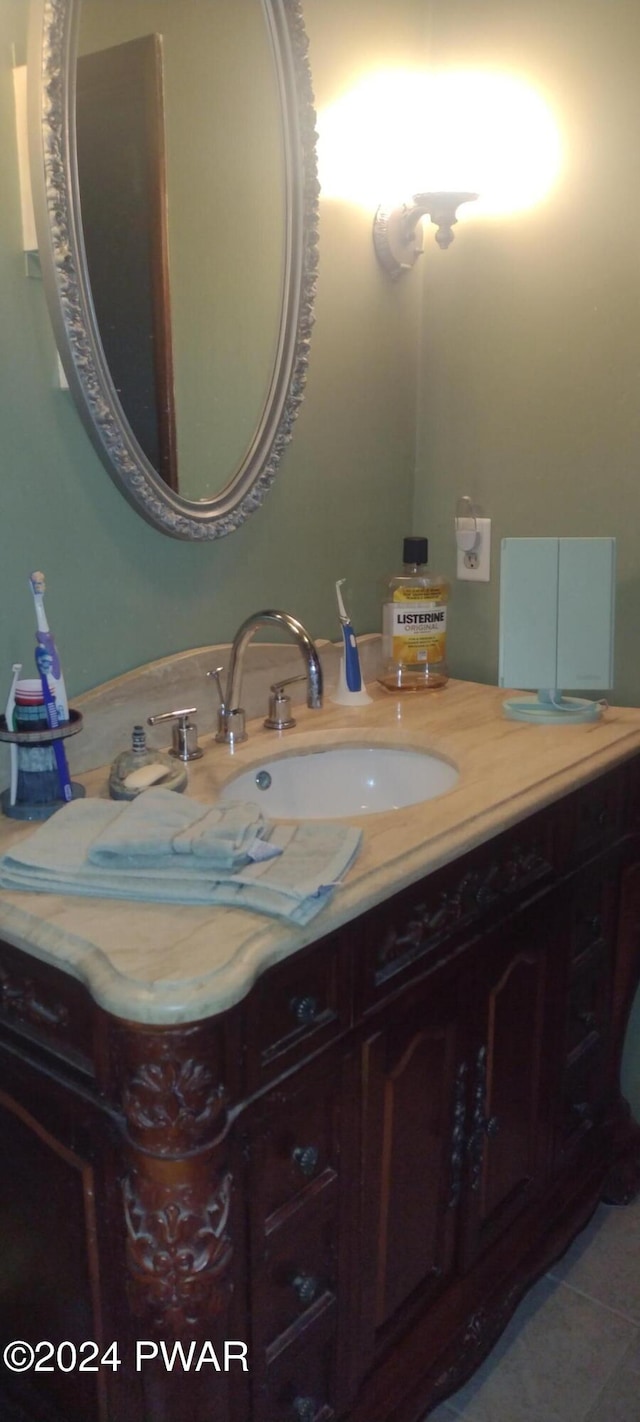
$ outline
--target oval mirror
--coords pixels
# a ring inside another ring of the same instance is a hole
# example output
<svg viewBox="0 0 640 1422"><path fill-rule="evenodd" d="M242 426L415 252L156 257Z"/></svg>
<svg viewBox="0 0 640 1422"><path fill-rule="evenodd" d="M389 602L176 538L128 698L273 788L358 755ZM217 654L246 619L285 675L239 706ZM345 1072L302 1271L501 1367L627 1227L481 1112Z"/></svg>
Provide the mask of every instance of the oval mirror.
<svg viewBox="0 0 640 1422"><path fill-rule="evenodd" d="M298 0L135 0L31 0L29 87L32 178L43 277L60 356L81 416L107 470L130 502L153 525L175 538L204 540L228 534L260 505L271 485L302 399L313 315L317 256L318 187L316 174L315 121L306 39Z"/></svg>

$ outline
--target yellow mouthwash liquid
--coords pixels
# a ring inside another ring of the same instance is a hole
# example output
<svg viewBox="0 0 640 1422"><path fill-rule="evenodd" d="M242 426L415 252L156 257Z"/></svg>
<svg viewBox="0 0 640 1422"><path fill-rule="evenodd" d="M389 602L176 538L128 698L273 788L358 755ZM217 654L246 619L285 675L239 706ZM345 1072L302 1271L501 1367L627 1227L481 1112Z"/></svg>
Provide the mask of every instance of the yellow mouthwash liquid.
<svg viewBox="0 0 640 1422"><path fill-rule="evenodd" d="M388 580L383 608L382 644L382 665L378 680L389 691L425 691L444 686L448 679L446 660L446 630L449 583L442 575L428 573L428 539L420 537L407 537L403 546L403 572Z"/></svg>

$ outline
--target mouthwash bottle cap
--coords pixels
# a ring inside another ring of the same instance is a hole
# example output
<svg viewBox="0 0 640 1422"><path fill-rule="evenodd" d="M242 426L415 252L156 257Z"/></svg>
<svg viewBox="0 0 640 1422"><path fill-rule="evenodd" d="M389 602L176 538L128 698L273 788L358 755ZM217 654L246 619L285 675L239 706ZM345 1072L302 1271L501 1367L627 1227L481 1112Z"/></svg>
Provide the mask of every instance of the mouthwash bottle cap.
<svg viewBox="0 0 640 1422"><path fill-rule="evenodd" d="M427 538L421 537L406 537L403 543L403 562L406 564L425 564L428 560L428 542Z"/></svg>

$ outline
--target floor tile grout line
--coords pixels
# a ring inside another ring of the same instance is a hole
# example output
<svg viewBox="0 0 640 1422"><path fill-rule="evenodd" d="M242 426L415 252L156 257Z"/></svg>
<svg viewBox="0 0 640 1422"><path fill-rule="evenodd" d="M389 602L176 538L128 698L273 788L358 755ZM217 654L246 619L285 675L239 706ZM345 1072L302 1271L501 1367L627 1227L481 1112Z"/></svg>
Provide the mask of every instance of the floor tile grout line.
<svg viewBox="0 0 640 1422"><path fill-rule="evenodd" d="M565 1287L577 1295L598 1307L603 1309L608 1313L632 1325L636 1330L640 1332L640 1316L635 1317L621 1309L616 1308L564 1279L559 1279L551 1275L547 1276L556 1288Z"/></svg>
<svg viewBox="0 0 640 1422"><path fill-rule="evenodd" d="M628 1345L618 1362L609 1379L601 1385L587 1412L581 1422L589 1422L589 1419L597 1415L596 1410L604 1394L611 1382L613 1378L619 1376L620 1372L624 1367L628 1355L632 1353L637 1343L637 1337L630 1340ZM640 1329L636 1331L640 1334Z"/></svg>
<svg viewBox="0 0 640 1422"><path fill-rule="evenodd" d="M587 1410L578 1422L588 1422L602 1396L614 1377L624 1365L627 1356L633 1352L640 1336L640 1322L629 1315L612 1307L564 1280L558 1279L549 1274L546 1276L554 1286L554 1291L561 1287L565 1287L572 1293L633 1327L635 1335L630 1338L621 1356L607 1378L602 1383L595 1397L590 1399ZM467 1410L460 1412L456 1406L454 1400L450 1397L444 1404L452 1415L452 1418L463 1419L463 1422L474 1422L474 1412ZM502 1359L494 1365L496 1373L501 1369Z"/></svg>
<svg viewBox="0 0 640 1422"><path fill-rule="evenodd" d="M587 1410L580 1418L580 1422L588 1422L591 1417L596 1415L598 1406L611 1381L625 1367L627 1358L633 1354L640 1338L640 1317L635 1317L622 1309L614 1307L565 1279L558 1277L551 1268L543 1277L553 1285L554 1293L561 1287L568 1289L573 1294L627 1324L633 1329L633 1336L629 1338L623 1352L608 1377L604 1379L595 1397L590 1399ZM461 1412L455 1404L455 1394L441 1404L451 1414L452 1422L457 1418L464 1422L473 1422L478 1417L468 1406ZM493 1365L496 1373L501 1369L503 1359ZM588 1254L590 1246L584 1251ZM428 1416L424 1422L430 1422Z"/></svg>

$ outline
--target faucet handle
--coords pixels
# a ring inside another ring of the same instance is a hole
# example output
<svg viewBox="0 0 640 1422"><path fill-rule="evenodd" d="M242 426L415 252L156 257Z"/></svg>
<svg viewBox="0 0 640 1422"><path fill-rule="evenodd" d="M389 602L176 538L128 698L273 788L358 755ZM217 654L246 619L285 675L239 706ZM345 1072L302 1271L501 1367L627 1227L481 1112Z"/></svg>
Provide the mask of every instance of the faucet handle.
<svg viewBox="0 0 640 1422"><path fill-rule="evenodd" d="M207 677L215 680L219 698L220 708L224 710L225 704L225 700L222 685L220 678L223 671L224 671L224 667L220 666L213 670L207 671L206 675Z"/></svg>
<svg viewBox="0 0 640 1422"><path fill-rule="evenodd" d="M169 753L185 762L199 758L203 755L203 751L198 744L198 733L196 724L188 719L196 713L196 707L156 714L148 717L147 722L151 725L171 720L175 723L172 728L172 746Z"/></svg>
<svg viewBox="0 0 640 1422"><path fill-rule="evenodd" d="M227 706L220 678L224 668L221 666L206 673L207 677L215 680L219 698L218 721L218 727L215 738L217 742L228 744L232 746L247 739L245 727L245 711L240 707L235 708Z"/></svg>
<svg viewBox="0 0 640 1422"><path fill-rule="evenodd" d="M306 674L302 673L277 682L271 685L270 691L277 696L283 688L291 684L307 680Z"/></svg>
<svg viewBox="0 0 640 1422"><path fill-rule="evenodd" d="M269 708L269 713L263 724L267 729L282 730L292 728L296 723L291 713L291 701L288 695L283 694L284 687L307 679L305 674L301 674L283 680L273 684L270 689Z"/></svg>

